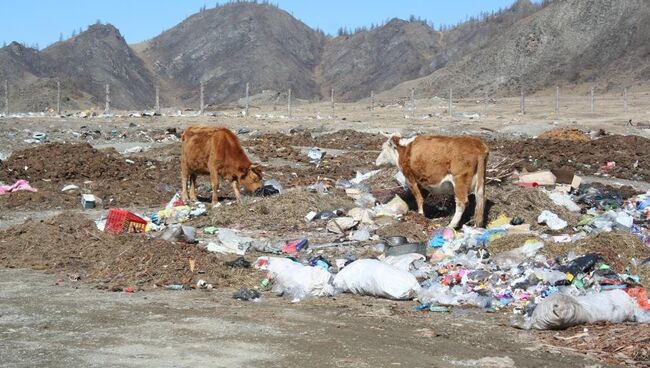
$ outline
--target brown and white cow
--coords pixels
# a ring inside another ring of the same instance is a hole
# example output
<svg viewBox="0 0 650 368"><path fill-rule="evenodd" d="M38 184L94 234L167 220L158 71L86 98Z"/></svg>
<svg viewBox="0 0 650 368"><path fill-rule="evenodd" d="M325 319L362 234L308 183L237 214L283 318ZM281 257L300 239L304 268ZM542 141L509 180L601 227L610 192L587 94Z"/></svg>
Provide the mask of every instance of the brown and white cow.
<svg viewBox="0 0 650 368"><path fill-rule="evenodd" d="M383 134L390 138L382 145L382 150L376 161L377 166L388 164L397 166L403 174L415 198L419 213L423 214L424 199L420 188L437 191L444 183L452 183L455 196L456 207L454 215L448 227L457 228L467 205L470 192L474 192L476 201L474 220L475 226L483 226L485 203L485 188L486 168L489 150L486 144L478 138L472 137L455 137L424 135L406 139L397 134L390 136Z"/></svg>
<svg viewBox="0 0 650 368"><path fill-rule="evenodd" d="M183 201L197 201L196 190L196 179L198 175L209 175L212 188L212 204L216 205L218 201L218 190L220 177L231 182L237 200L241 205L240 186L244 187L250 194L262 187L262 175L261 166L252 164L245 153L236 135L231 131L225 128L204 126L191 126L184 131L181 140L181 167L182 197ZM190 188L188 193L188 178Z"/></svg>

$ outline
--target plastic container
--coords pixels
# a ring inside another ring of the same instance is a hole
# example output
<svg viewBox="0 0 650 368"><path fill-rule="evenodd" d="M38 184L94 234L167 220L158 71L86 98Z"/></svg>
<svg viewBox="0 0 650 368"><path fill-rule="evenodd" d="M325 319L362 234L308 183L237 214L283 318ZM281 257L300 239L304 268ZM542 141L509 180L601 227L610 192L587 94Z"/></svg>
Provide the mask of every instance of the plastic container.
<svg viewBox="0 0 650 368"><path fill-rule="evenodd" d="M138 216L126 210L117 208L113 208L109 210L104 231L111 234L120 234L124 232L144 232L147 222Z"/></svg>
<svg viewBox="0 0 650 368"><path fill-rule="evenodd" d="M395 246L387 246L384 253L388 256L395 256L412 253L417 253L426 256L427 245L424 243L408 243L404 244Z"/></svg>

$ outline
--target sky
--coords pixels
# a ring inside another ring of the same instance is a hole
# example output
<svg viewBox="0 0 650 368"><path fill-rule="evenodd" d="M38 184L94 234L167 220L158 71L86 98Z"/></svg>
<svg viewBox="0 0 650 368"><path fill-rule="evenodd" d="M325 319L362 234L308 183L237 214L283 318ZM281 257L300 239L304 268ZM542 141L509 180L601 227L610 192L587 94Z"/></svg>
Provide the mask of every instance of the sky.
<svg viewBox="0 0 650 368"><path fill-rule="evenodd" d="M190 15L196 13L203 6L214 7L217 2L223 3L227 1L183 0L3 0L0 4L0 13L4 15L0 24L0 43L8 43L18 41L32 47L37 46L41 49L59 40L60 37L67 38L73 33L99 21L112 24L118 28L129 44L147 40L176 25ZM271 0L271 2L313 28L318 28L333 36L341 26L350 29L378 24L387 19L395 17L406 19L411 15L425 19L433 23L436 28L441 24L452 25L464 20L469 16L477 15L482 11L490 11L508 7L514 0L349 0Z"/></svg>

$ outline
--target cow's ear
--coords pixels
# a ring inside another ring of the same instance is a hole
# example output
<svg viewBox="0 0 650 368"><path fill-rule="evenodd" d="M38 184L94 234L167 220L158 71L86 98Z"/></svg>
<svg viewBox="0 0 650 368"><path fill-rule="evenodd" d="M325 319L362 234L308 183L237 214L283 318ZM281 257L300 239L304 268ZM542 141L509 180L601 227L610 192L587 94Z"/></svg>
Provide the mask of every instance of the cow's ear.
<svg viewBox="0 0 650 368"><path fill-rule="evenodd" d="M242 179L248 175L249 169L247 168L243 168L240 175L240 179Z"/></svg>
<svg viewBox="0 0 650 368"><path fill-rule="evenodd" d="M257 164L253 165L252 165L250 169L256 174L261 177L262 173L262 171L263 167L261 165Z"/></svg>
<svg viewBox="0 0 650 368"><path fill-rule="evenodd" d="M400 144L399 140L400 142L401 137L397 136L393 136L390 140L391 144L391 146L396 147L398 147Z"/></svg>

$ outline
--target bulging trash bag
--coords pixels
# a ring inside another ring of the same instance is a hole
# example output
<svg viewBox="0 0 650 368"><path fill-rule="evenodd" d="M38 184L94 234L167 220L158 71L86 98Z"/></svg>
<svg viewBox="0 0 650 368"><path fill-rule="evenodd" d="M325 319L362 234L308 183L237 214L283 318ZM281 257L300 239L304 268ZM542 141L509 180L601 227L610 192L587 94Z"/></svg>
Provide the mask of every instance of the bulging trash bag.
<svg viewBox="0 0 650 368"><path fill-rule="evenodd" d="M397 300L412 299L416 295L420 288L416 278L410 273L373 259L361 259L353 262L346 266L338 273L334 279L334 286L337 291L346 292L356 294L374 296Z"/></svg>
<svg viewBox="0 0 650 368"><path fill-rule="evenodd" d="M330 296L334 294L334 289L332 285L332 274L320 267L305 266L301 264L285 258L273 257L260 257L256 263L256 267L269 270L273 276L273 286L272 291L299 300L308 297ZM262 258L266 258L266 263L260 261Z"/></svg>
<svg viewBox="0 0 650 368"><path fill-rule="evenodd" d="M543 330L549 329L554 330L565 329L572 326L600 321L608 321L614 323L619 323L628 321L646 323L650 323L650 314L639 307L635 300L622 290L613 290L608 292L594 293L575 297L559 293L555 293L542 300L533 312L531 317L522 327Z"/></svg>
<svg viewBox="0 0 650 368"><path fill-rule="evenodd" d="M382 261L383 263L388 264L401 270L410 272L411 270L415 269L414 262L418 260L424 260L425 256L421 254L417 253L409 253L405 254L396 256L389 256L385 257Z"/></svg>

